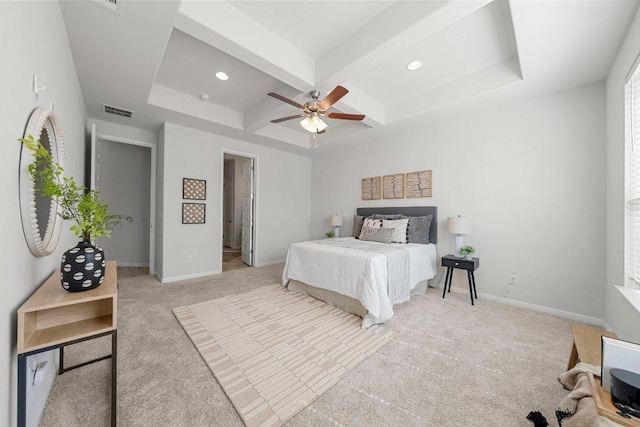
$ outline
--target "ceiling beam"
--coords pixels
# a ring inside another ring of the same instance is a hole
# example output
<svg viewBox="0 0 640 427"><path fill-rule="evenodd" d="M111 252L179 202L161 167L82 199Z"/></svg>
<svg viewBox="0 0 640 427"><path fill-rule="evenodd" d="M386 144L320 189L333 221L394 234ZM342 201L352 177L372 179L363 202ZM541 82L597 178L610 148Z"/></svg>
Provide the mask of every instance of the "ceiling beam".
<svg viewBox="0 0 640 427"><path fill-rule="evenodd" d="M345 82L354 77L391 58L399 52L412 46L491 2L493 0L461 1L399 1L395 3L321 58L316 65L316 81L328 86L334 86Z"/></svg>
<svg viewBox="0 0 640 427"><path fill-rule="evenodd" d="M315 60L304 53L262 25L250 18L228 3L223 1L182 1L174 22L175 27L237 58L287 84L303 92L311 90L315 83Z"/></svg>

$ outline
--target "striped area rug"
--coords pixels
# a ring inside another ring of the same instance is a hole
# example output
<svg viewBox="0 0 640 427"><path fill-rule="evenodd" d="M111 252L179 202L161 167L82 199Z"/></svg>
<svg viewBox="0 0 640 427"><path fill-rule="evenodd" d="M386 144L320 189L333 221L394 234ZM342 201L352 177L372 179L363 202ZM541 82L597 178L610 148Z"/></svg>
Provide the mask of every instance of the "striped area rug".
<svg viewBox="0 0 640 427"><path fill-rule="evenodd" d="M365 330L361 328L362 319L308 296L287 290L280 283L239 294L174 309L175 315L233 404L246 426L281 426L284 422L303 409L391 339L394 333L378 325Z"/></svg>

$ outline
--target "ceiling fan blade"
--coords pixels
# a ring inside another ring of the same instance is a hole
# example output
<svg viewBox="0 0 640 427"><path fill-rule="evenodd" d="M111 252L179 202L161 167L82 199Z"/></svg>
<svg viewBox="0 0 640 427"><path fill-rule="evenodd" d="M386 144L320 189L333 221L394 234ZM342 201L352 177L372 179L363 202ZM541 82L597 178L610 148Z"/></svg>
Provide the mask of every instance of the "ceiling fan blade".
<svg viewBox="0 0 640 427"><path fill-rule="evenodd" d="M319 131L315 134L321 134L326 133L326 128L325 130Z"/></svg>
<svg viewBox="0 0 640 427"><path fill-rule="evenodd" d="M304 106L300 104L281 95L272 92L267 94L270 96L289 104L294 106L300 109L304 109Z"/></svg>
<svg viewBox="0 0 640 427"><path fill-rule="evenodd" d="M298 118L304 117L307 115L303 114L297 114L299 115L290 116L277 119L273 120L271 120L271 123L278 123L286 121L291 120Z"/></svg>
<svg viewBox="0 0 640 427"><path fill-rule="evenodd" d="M362 114L349 114L332 112L327 114L327 117L334 119L352 120L359 121L363 120L366 116Z"/></svg>
<svg viewBox="0 0 640 427"><path fill-rule="evenodd" d="M338 86L322 100L318 106L318 110L324 111L331 107L335 103L348 93L347 89L341 86Z"/></svg>

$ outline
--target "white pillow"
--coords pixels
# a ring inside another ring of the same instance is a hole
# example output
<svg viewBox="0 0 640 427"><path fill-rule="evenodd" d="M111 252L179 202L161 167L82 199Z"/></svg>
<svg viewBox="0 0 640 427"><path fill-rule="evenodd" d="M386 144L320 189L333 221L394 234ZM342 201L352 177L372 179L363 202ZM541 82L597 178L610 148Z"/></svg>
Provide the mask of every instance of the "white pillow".
<svg viewBox="0 0 640 427"><path fill-rule="evenodd" d="M390 229L394 229L391 239L391 243L407 243L407 228L409 219L387 220L382 220L382 228Z"/></svg>
<svg viewBox="0 0 640 427"><path fill-rule="evenodd" d="M375 228L382 228L382 221L381 219L377 219L365 218L363 224L362 229L366 227ZM362 230L360 234L358 239L362 239L364 236Z"/></svg>

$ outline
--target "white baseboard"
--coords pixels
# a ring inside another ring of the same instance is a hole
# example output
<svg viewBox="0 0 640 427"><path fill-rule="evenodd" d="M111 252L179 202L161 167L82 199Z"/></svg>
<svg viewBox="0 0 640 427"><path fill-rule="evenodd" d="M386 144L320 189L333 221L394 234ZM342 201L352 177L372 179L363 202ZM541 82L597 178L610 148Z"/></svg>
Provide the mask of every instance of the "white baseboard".
<svg viewBox="0 0 640 427"><path fill-rule="evenodd" d="M197 278L207 276L216 275L221 273L221 270L216 270L212 271L191 274L178 276L168 277L162 277L158 275L157 276L162 283L167 283L185 280Z"/></svg>
<svg viewBox="0 0 640 427"><path fill-rule="evenodd" d="M478 298L497 302L503 304L531 310L560 317L567 319L600 327L606 327L606 323L604 319L594 317L571 312L535 304L525 302L508 298L480 292L477 292ZM469 295L469 290L464 288L451 287L451 291L454 292ZM442 287L436 288L442 290Z"/></svg>
<svg viewBox="0 0 640 427"><path fill-rule="evenodd" d="M117 261L118 268L119 267L148 267L149 265L149 263L148 262L144 263L137 262Z"/></svg>
<svg viewBox="0 0 640 427"><path fill-rule="evenodd" d="M285 259L280 259L282 260L271 261L259 263L255 263L257 264L254 266L258 267L269 266L279 264L283 264L285 263Z"/></svg>

